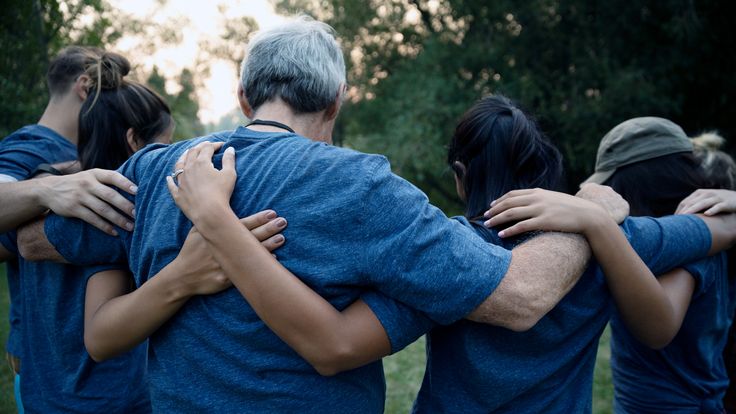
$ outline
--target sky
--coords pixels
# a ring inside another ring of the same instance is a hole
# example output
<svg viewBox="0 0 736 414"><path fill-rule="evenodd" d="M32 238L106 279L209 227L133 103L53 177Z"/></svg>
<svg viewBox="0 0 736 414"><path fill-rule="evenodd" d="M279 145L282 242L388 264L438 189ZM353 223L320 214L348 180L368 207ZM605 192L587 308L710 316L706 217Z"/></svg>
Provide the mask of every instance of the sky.
<svg viewBox="0 0 736 414"><path fill-rule="evenodd" d="M158 48L153 55L136 58L144 60L138 63L148 70L155 65L169 78L178 75L184 67L191 66L196 58L199 42L208 37L215 37L220 32L222 16L217 8L224 5L227 9L227 17L251 16L258 22L260 29L265 29L280 23L284 18L276 14L268 0L216 0L212 1L192 0L168 0L162 8L152 15L153 11L158 7L154 1L146 0L110 0L113 6L125 12L140 17L152 16L153 21L163 23L173 18L186 23L182 28L183 37L180 44ZM203 123L213 123L237 106L236 93L236 84L237 74L234 65L230 62L215 60L210 63L210 77L204 80L204 88L198 88L200 108L199 117ZM135 40L123 38L116 47L121 53L135 56L132 52L136 45Z"/></svg>

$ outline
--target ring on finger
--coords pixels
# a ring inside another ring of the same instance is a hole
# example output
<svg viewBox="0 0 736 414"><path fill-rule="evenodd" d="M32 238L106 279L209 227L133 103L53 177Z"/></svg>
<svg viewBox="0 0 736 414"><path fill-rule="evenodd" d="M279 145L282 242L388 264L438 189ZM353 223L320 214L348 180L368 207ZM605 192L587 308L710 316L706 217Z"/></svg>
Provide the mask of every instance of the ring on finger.
<svg viewBox="0 0 736 414"><path fill-rule="evenodd" d="M175 180L176 180L178 176L184 172L184 169L176 169L171 175L171 177Z"/></svg>

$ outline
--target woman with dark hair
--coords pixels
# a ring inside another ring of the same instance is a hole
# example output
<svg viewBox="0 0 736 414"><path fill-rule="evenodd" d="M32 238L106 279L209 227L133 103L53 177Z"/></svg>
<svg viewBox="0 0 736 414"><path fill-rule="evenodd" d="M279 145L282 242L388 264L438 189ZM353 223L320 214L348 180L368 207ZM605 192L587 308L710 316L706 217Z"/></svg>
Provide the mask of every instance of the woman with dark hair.
<svg viewBox="0 0 736 414"><path fill-rule="evenodd" d="M539 189L527 190L529 186L557 188L561 173L560 155L534 123L506 98L496 96L482 99L461 119L452 142L448 161L455 172L459 195L467 202L467 217L457 218L458 224L471 227L483 240L511 247L522 241L517 235L527 230L581 232L588 238L599 263L591 265L571 292L546 316L523 332L465 321L446 326L437 325L422 314L398 302L373 300L381 294L369 291L360 300L339 311L271 258L257 251L245 231L237 238L217 241L216 256L228 276L248 279L248 288L240 291L266 324L325 376L358 367L401 349L433 327L428 340L428 365L414 411L477 412L578 412L590 410L592 377L598 338L607 323L613 303L609 288L621 305L653 316L635 321L643 340L657 344L669 326L657 327L670 305L650 271L627 242L624 231L649 265L660 271L680 264L683 259L705 256L707 230L692 216L659 221L648 219L628 220L621 231L607 211L584 199ZM236 177L232 152L224 154L222 171L215 169L210 160L215 149L206 144L190 150L175 166L186 171L177 184L169 177L169 190L182 211L214 237L214 226L201 223L202 218L217 219L233 212L211 211L210 206L227 206ZM494 200L490 224L494 226L522 220L497 234L477 220ZM684 244L663 243L663 235L677 235L682 229L697 234ZM652 293L645 303L626 297L630 290ZM619 209L617 216L622 220L626 212Z"/></svg>
<svg viewBox="0 0 736 414"><path fill-rule="evenodd" d="M722 253L659 276L660 283L673 287L678 296L672 299L682 305L677 311L678 334L664 346L654 350L642 345L624 326L620 311L612 318L611 363L614 385L614 412L619 413L696 413L713 414L725 412L722 401L728 386L729 380L722 354L726 345L736 303L736 283L728 277L727 256ZM605 181L629 202L632 216L661 216L674 214L683 200L691 194L701 195L719 191L702 189L734 189L734 162L725 153L718 154L704 145L705 138L689 139L680 127L666 119L649 117L628 120L612 129L601 141L597 169L607 162L610 175ZM693 213L709 209L720 203L704 203L692 209L680 209ZM730 210L721 208L707 213L715 213Z"/></svg>

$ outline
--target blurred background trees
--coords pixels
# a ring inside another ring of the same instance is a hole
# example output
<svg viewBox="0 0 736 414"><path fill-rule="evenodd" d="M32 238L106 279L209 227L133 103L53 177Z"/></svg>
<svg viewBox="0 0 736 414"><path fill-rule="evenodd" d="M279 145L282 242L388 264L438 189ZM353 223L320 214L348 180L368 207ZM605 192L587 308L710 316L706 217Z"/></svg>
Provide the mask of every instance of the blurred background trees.
<svg viewBox="0 0 736 414"><path fill-rule="evenodd" d="M506 0L274 0L279 13L307 13L334 26L339 35L349 68L350 94L336 128L336 143L364 151L388 155L396 172L422 188L434 202L450 213L459 212L451 178L444 162L445 148L457 119L476 99L491 93L505 93L537 116L544 130L562 150L565 156L570 191L592 171L598 139L617 123L634 116L654 115L670 118L691 134L716 128L728 139L736 136L736 81L733 75L736 64L736 3L723 0L640 0L636 1L532 0L521 2ZM0 30L0 131L4 135L38 118L47 99L43 76L50 57L68 43L110 46L132 34L147 39L143 52L181 39L182 24L154 24L148 19L125 15L104 0L6 0ZM243 44L259 26L255 19L229 16L233 6L222 5L219 35L201 44L199 58L176 76L164 77L158 69L138 70L138 76L164 95L172 107L177 124L176 138L190 138L211 130L229 128L242 121L233 102L234 111L205 126L197 116L200 106L197 96L212 59L226 59L236 65L242 56Z"/></svg>

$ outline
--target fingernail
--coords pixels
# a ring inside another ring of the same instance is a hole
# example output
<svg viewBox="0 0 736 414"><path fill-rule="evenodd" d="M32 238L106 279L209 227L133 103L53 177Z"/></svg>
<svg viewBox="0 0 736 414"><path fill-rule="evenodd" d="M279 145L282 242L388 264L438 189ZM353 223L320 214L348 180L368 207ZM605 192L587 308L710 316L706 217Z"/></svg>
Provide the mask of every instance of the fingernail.
<svg viewBox="0 0 736 414"><path fill-rule="evenodd" d="M498 234L498 236L503 238L505 235L505 231L500 231Z"/></svg>
<svg viewBox="0 0 736 414"><path fill-rule="evenodd" d="M491 225L491 221L489 220L488 220L484 222L484 226L487 227L489 227L490 229Z"/></svg>
<svg viewBox="0 0 736 414"><path fill-rule="evenodd" d="M134 218L136 214L136 211L134 207L131 212L131 214Z"/></svg>
<svg viewBox="0 0 736 414"><path fill-rule="evenodd" d="M497 200L493 200L490 205L493 206L496 204Z"/></svg>
<svg viewBox="0 0 736 414"><path fill-rule="evenodd" d="M272 211L270 211L266 213L265 217L268 219L273 219L277 217L277 216L276 212Z"/></svg>
<svg viewBox="0 0 736 414"><path fill-rule="evenodd" d="M225 153L234 154L235 151L233 147L228 147L225 151Z"/></svg>
<svg viewBox="0 0 736 414"><path fill-rule="evenodd" d="M125 226L128 231L133 231L134 226L133 225L132 223L128 222Z"/></svg>
<svg viewBox="0 0 736 414"><path fill-rule="evenodd" d="M114 229L113 228L111 232L112 234L112 235L117 237L119 235L117 231Z"/></svg>
<svg viewBox="0 0 736 414"><path fill-rule="evenodd" d="M279 244L283 242L284 240L284 236L280 235L276 235L274 239L274 242Z"/></svg>
<svg viewBox="0 0 736 414"><path fill-rule="evenodd" d="M136 194L138 190L138 186L134 185L130 186L130 191L134 194Z"/></svg>
<svg viewBox="0 0 736 414"><path fill-rule="evenodd" d="M286 220L282 218L281 218L276 221L276 225L278 228L282 228L286 226Z"/></svg>
<svg viewBox="0 0 736 414"><path fill-rule="evenodd" d="M486 218L490 218L491 214L490 210L489 210L485 212L483 216Z"/></svg>

